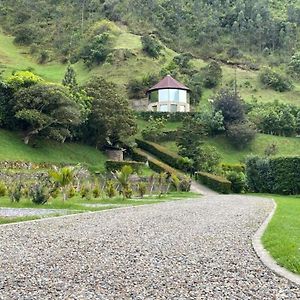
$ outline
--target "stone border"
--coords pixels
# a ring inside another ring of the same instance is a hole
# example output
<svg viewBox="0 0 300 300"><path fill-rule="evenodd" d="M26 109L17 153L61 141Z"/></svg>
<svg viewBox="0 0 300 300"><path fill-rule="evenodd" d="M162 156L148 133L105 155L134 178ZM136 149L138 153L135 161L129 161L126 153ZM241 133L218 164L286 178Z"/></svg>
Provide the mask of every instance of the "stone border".
<svg viewBox="0 0 300 300"><path fill-rule="evenodd" d="M280 266L277 263L271 256L267 250L264 247L261 241L262 237L268 226L276 211L277 207L277 205L273 198L272 200L273 202L273 206L274 206L272 211L255 234L253 238L252 239L252 245L257 255L263 264L274 272L278 275L285 278L291 282L300 285L300 275L295 274Z"/></svg>

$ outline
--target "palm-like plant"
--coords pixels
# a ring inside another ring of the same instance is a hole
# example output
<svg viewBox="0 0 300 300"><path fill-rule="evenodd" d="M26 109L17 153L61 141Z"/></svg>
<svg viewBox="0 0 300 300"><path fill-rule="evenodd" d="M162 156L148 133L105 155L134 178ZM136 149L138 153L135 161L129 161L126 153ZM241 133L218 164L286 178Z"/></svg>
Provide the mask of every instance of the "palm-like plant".
<svg viewBox="0 0 300 300"><path fill-rule="evenodd" d="M124 198L130 198L130 197L132 193L130 187L129 179L131 174L133 173L133 169L130 166L126 165L120 170L122 171L116 171L114 175L115 175L115 177L119 183L121 187L121 192Z"/></svg>
<svg viewBox="0 0 300 300"><path fill-rule="evenodd" d="M58 187L62 190L63 196L63 201L65 201L67 200L68 188L69 186L72 182L74 178L74 167L63 167L65 168L58 169L54 169L49 171L49 175Z"/></svg>

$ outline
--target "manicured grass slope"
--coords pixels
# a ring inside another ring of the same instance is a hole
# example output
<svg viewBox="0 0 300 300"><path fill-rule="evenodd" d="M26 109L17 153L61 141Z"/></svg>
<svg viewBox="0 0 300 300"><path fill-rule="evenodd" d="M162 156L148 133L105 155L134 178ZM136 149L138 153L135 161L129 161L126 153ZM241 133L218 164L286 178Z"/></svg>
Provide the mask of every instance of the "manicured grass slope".
<svg viewBox="0 0 300 300"><path fill-rule="evenodd" d="M263 242L264 246L279 264L292 271L292 272L300 274L300 197L274 196L275 199L278 206L275 215L271 221L263 237Z"/></svg>
<svg viewBox="0 0 300 300"><path fill-rule="evenodd" d="M246 157L251 154L263 155L266 147L272 143L276 144L278 148L278 156L285 156L300 155L300 138L292 138L273 136L272 135L258 134L256 139L251 146L246 149L242 150L238 150L231 146L224 136L218 136L214 138L207 138L206 141L209 145L215 146L221 155L222 157L222 162L229 163L234 163L243 162ZM162 144L172 151L178 152L178 149L174 142L168 142Z"/></svg>
<svg viewBox="0 0 300 300"><path fill-rule="evenodd" d="M0 130L0 160L17 160L37 162L66 163L70 163L75 164L79 163L86 164L91 168L95 170L103 171L106 158L101 152L92 147L73 143L66 143L62 144L50 141L40 141L35 148L28 146L23 143L21 138L18 134L4 130Z"/></svg>

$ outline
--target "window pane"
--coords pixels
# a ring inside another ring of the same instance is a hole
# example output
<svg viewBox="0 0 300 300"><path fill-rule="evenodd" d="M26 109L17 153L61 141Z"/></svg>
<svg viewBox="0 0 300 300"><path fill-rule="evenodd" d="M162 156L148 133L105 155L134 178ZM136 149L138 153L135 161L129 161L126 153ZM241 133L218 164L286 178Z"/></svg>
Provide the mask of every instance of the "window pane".
<svg viewBox="0 0 300 300"><path fill-rule="evenodd" d="M160 112L168 112L168 105L160 105Z"/></svg>
<svg viewBox="0 0 300 300"><path fill-rule="evenodd" d="M167 89L161 89L163 90L159 90L159 102L168 101L169 99L169 90Z"/></svg>
<svg viewBox="0 0 300 300"><path fill-rule="evenodd" d="M170 89L169 92L169 97L170 95L169 100L172 102L179 102L179 90L175 89Z"/></svg>
<svg viewBox="0 0 300 300"><path fill-rule="evenodd" d="M187 91L183 90L180 90L179 93L179 101L183 103L186 103L187 101Z"/></svg>

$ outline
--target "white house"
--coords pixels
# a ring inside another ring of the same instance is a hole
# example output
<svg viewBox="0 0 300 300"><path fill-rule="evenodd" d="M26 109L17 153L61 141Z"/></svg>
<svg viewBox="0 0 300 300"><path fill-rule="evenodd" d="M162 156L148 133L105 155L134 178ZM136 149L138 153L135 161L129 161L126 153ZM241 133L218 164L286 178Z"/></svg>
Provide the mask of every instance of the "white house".
<svg viewBox="0 0 300 300"><path fill-rule="evenodd" d="M190 89L179 82L173 78L169 75L168 75L158 83L147 91L148 99L148 111L169 112L190 112Z"/></svg>

